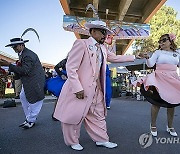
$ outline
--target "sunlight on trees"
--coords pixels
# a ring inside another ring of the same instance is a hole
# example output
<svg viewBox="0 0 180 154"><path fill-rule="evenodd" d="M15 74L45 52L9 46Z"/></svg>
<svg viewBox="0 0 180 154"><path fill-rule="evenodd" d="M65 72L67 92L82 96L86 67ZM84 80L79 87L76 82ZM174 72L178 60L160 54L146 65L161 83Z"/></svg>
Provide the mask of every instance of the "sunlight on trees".
<svg viewBox="0 0 180 154"><path fill-rule="evenodd" d="M177 19L177 12L171 7L164 5L152 18L149 23L150 24L151 30L150 35L148 39L136 40L133 45L134 54L138 53L139 52L152 52L158 48L158 41L160 36L167 33L174 33L176 36L175 44L176 43L179 48L180 46L180 20Z"/></svg>

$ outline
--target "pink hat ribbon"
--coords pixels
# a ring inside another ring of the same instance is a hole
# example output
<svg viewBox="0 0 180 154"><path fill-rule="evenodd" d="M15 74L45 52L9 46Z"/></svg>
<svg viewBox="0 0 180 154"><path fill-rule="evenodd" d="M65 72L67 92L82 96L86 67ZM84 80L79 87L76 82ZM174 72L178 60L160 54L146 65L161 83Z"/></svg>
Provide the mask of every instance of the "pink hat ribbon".
<svg viewBox="0 0 180 154"><path fill-rule="evenodd" d="M107 45L112 45L113 35L107 35L105 41L105 43L109 44Z"/></svg>
<svg viewBox="0 0 180 154"><path fill-rule="evenodd" d="M173 41L176 39L176 35L172 33L170 33L169 36L170 40L174 40Z"/></svg>

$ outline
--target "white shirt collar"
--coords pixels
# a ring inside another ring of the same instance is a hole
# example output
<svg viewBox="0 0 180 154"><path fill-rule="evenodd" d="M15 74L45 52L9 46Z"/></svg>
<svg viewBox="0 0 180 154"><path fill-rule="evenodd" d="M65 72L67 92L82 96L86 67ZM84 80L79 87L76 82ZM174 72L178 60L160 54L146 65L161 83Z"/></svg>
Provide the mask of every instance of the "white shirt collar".
<svg viewBox="0 0 180 154"><path fill-rule="evenodd" d="M97 49L96 43L98 43L91 35L90 39L91 39L96 50L97 50ZM99 44L101 48L103 45L103 44Z"/></svg>
<svg viewBox="0 0 180 154"><path fill-rule="evenodd" d="M96 45L96 43L99 43L92 37L90 37L91 41L92 39L93 45Z"/></svg>
<svg viewBox="0 0 180 154"><path fill-rule="evenodd" d="M22 55L23 49L22 51L18 53L18 56Z"/></svg>

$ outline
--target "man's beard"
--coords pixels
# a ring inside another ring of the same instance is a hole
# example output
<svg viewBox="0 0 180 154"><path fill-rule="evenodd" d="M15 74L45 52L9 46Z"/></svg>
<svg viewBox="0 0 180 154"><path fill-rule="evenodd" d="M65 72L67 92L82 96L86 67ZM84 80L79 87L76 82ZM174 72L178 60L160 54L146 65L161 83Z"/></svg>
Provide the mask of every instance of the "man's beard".
<svg viewBox="0 0 180 154"><path fill-rule="evenodd" d="M103 38L97 42L100 44L104 44L105 40L105 38Z"/></svg>

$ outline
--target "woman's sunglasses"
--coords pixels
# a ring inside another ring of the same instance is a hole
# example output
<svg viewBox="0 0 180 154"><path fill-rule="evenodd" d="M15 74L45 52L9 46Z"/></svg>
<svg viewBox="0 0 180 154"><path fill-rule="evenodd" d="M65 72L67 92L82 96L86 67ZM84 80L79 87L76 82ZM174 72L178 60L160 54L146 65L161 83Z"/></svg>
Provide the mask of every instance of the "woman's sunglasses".
<svg viewBox="0 0 180 154"><path fill-rule="evenodd" d="M158 41L159 44L164 43L168 40L170 40L168 38L164 38Z"/></svg>

